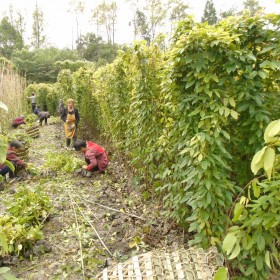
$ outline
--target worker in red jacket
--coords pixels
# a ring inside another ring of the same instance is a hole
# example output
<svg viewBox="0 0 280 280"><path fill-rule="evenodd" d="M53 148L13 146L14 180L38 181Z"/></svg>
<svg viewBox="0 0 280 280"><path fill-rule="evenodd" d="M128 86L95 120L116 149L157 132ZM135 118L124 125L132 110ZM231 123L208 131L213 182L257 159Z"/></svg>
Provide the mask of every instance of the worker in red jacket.
<svg viewBox="0 0 280 280"><path fill-rule="evenodd" d="M104 172L107 167L109 162L107 153L104 148L97 144L91 141L87 141L79 140L75 142L74 147L76 151L80 151L84 154L87 165L83 165L82 168L88 171L97 171L100 173L104 173Z"/></svg>
<svg viewBox="0 0 280 280"><path fill-rule="evenodd" d="M17 156L17 154L19 150L22 145L18 140L14 140L12 141L11 141L7 150L6 160L10 161L14 166L16 168L17 166L21 166L22 167L27 168L27 164ZM5 176L8 172L10 178L16 177L13 171L6 165L5 164L1 164L0 167L0 175Z"/></svg>
<svg viewBox="0 0 280 280"><path fill-rule="evenodd" d="M17 127L22 124L26 124L25 120L23 116L20 116L18 117L13 120L12 125L13 127Z"/></svg>

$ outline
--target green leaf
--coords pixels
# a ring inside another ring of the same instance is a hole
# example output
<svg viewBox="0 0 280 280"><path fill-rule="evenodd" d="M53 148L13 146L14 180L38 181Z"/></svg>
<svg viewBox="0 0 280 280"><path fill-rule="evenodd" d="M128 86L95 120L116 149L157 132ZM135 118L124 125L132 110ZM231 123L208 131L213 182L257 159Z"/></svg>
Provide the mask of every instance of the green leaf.
<svg viewBox="0 0 280 280"><path fill-rule="evenodd" d="M238 119L238 115L239 115L236 111L232 110L230 110L230 113L233 119L237 120Z"/></svg>
<svg viewBox="0 0 280 280"><path fill-rule="evenodd" d="M236 203L234 210L234 216L232 220L234 222L238 220L243 211L244 207L244 205L239 203Z"/></svg>
<svg viewBox="0 0 280 280"><path fill-rule="evenodd" d="M255 271L255 267L252 265L248 267L244 274L245 276L249 276L250 275Z"/></svg>
<svg viewBox="0 0 280 280"><path fill-rule="evenodd" d="M268 68L273 70L277 69L280 65L280 63L277 61L270 61L266 60L264 61L260 64L261 69L262 68Z"/></svg>
<svg viewBox="0 0 280 280"><path fill-rule="evenodd" d="M263 268L263 257L259 255L256 257L256 264L257 270L261 271Z"/></svg>
<svg viewBox="0 0 280 280"><path fill-rule="evenodd" d="M219 114L222 116L224 113L224 109L225 108L221 107L219 109Z"/></svg>
<svg viewBox="0 0 280 280"><path fill-rule="evenodd" d="M15 171L15 167L10 161L6 160L5 159L4 164L10 168L13 172Z"/></svg>
<svg viewBox="0 0 280 280"><path fill-rule="evenodd" d="M192 86L195 82L195 80L194 80L190 82L189 82L185 85L185 89L187 89Z"/></svg>
<svg viewBox="0 0 280 280"><path fill-rule="evenodd" d="M223 109L225 110L225 115L227 118L230 113L231 115L231 110L228 108Z"/></svg>
<svg viewBox="0 0 280 280"><path fill-rule="evenodd" d="M270 253L268 250L265 255L265 262L268 267L271 268L270 259Z"/></svg>
<svg viewBox="0 0 280 280"><path fill-rule="evenodd" d="M235 102L234 98L230 97L232 98L229 98L229 102L232 107L235 107L236 106L236 102Z"/></svg>
<svg viewBox="0 0 280 280"><path fill-rule="evenodd" d="M260 194L260 186L258 184L254 183L254 180L252 183L254 197L257 198L259 198Z"/></svg>
<svg viewBox="0 0 280 280"><path fill-rule="evenodd" d="M229 260L236 258L239 254L240 252L240 246L238 242L235 247L232 252L232 253L229 258Z"/></svg>
<svg viewBox="0 0 280 280"><path fill-rule="evenodd" d="M257 246L260 251L263 251L265 247L265 240L263 236L260 236L260 237L257 243Z"/></svg>
<svg viewBox="0 0 280 280"><path fill-rule="evenodd" d="M228 269L224 267L219 267L217 271L214 276L214 280L227 280Z"/></svg>
<svg viewBox="0 0 280 280"><path fill-rule="evenodd" d="M6 159L7 152L7 148L6 139L2 136L0 134L0 164L4 163L4 162Z"/></svg>
<svg viewBox="0 0 280 280"><path fill-rule="evenodd" d="M8 267L0 267L0 274L3 274L11 270L10 269L9 267Z"/></svg>
<svg viewBox="0 0 280 280"><path fill-rule="evenodd" d="M279 133L280 129L280 120L277 120L270 122L266 129L264 133L264 139L266 143L275 142L276 139L274 137L277 133L277 130ZM275 133L276 131L276 134Z"/></svg>
<svg viewBox="0 0 280 280"><path fill-rule="evenodd" d="M266 172L269 180L271 179L271 175L274 164L275 156L275 150L273 149L274 148L268 147L265 152L264 155L264 169Z"/></svg>
<svg viewBox="0 0 280 280"><path fill-rule="evenodd" d="M0 108L1 108L7 112L8 112L8 108L4 103L0 101Z"/></svg>
<svg viewBox="0 0 280 280"><path fill-rule="evenodd" d="M7 280L18 280L20 279L16 277L9 273L7 273L2 276Z"/></svg>
<svg viewBox="0 0 280 280"><path fill-rule="evenodd" d="M227 234L223 242L222 248L225 252L226 250L226 252L228 256L231 252L235 244L237 239L235 235L232 233L228 233L230 234Z"/></svg>
<svg viewBox="0 0 280 280"><path fill-rule="evenodd" d="M1 245L6 253L8 253L8 245L6 236L2 231L0 234L0 239Z"/></svg>
<svg viewBox="0 0 280 280"><path fill-rule="evenodd" d="M256 57L252 54L247 54L247 57L254 61L256 61Z"/></svg>
<svg viewBox="0 0 280 280"><path fill-rule="evenodd" d="M277 135L278 133L279 135L280 129L280 122L278 121L270 130L268 133L268 137L272 138L273 137Z"/></svg>
<svg viewBox="0 0 280 280"><path fill-rule="evenodd" d="M258 70L258 75L263 79L267 78L266 77L266 73L265 72L260 70L259 72Z"/></svg>
<svg viewBox="0 0 280 280"><path fill-rule="evenodd" d="M263 163L264 161L263 156L267 148L266 145L262 150L258 151L254 156L251 162L251 169L254 174L256 174L259 170L259 169L263 167Z"/></svg>

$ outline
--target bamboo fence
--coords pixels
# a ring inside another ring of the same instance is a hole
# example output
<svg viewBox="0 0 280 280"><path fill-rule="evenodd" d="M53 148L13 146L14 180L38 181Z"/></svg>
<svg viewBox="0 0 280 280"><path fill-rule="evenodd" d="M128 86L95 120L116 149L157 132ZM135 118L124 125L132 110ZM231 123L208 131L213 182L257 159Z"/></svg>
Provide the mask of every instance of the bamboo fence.
<svg viewBox="0 0 280 280"><path fill-rule="evenodd" d="M4 103L8 108L8 112L3 111L5 110L0 109L0 124L1 132L6 133L11 126L13 119L23 114L25 108L24 105L28 102L25 102L23 93L26 86L26 79L18 74L14 69L11 63L7 60L0 58L0 101Z"/></svg>

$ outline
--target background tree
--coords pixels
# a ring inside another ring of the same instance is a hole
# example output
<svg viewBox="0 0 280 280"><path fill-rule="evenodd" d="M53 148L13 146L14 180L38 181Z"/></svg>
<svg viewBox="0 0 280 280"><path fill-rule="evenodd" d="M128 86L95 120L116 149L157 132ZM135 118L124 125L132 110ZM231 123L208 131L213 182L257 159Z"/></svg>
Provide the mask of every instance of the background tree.
<svg viewBox="0 0 280 280"><path fill-rule="evenodd" d="M226 18L230 16L234 16L238 14L237 12L237 8L236 7L232 7L228 10L220 12L220 18L222 19Z"/></svg>
<svg viewBox="0 0 280 280"><path fill-rule="evenodd" d="M139 10L136 10L135 21L135 34L140 36L149 43L151 42L151 35L148 24L147 19L147 18L143 12Z"/></svg>
<svg viewBox="0 0 280 280"><path fill-rule="evenodd" d="M43 13L38 7L38 5L36 1L35 9L33 13L33 26L32 39L31 43L34 48L38 49L42 47L46 42L46 37L44 34L44 17Z"/></svg>
<svg viewBox="0 0 280 280"><path fill-rule="evenodd" d="M146 0L146 4L144 8L148 16L149 26L150 24L149 28L151 35L151 39L152 41L155 37L157 33L158 28L162 26L165 19L166 19L167 11L168 7L163 4L162 1L158 0Z"/></svg>
<svg viewBox="0 0 280 280"><path fill-rule="evenodd" d="M15 29L19 32L22 37L23 39L24 37L24 35L26 31L26 21L24 17L20 11L17 11L17 14L14 21L14 25Z"/></svg>
<svg viewBox="0 0 280 280"><path fill-rule="evenodd" d="M118 46L115 44L113 45L109 43L104 42L100 36L96 36L96 35L92 33L88 33L84 36L81 36L79 43L77 45L77 50L81 58L83 58L89 61L96 62L100 65L101 65L105 63L110 63L116 58Z"/></svg>
<svg viewBox="0 0 280 280"><path fill-rule="evenodd" d="M169 17L168 15L169 20L171 23L171 34L173 33L173 29L176 23L179 21L186 19L187 15L187 12L189 8L189 6L180 0L170 0L168 1L168 5Z"/></svg>
<svg viewBox="0 0 280 280"><path fill-rule="evenodd" d="M77 38L76 42L79 43L79 42L81 35L79 28L79 14L83 15L85 7L84 2L79 0L78 2L76 1L71 1L70 4L70 12L74 12L76 17L76 34ZM73 6L73 10L72 8Z"/></svg>
<svg viewBox="0 0 280 280"><path fill-rule="evenodd" d="M211 25L216 24L218 20L216 10L214 4L212 0L207 0L204 11L203 16L201 20L201 22L206 22L206 21Z"/></svg>
<svg viewBox="0 0 280 280"><path fill-rule="evenodd" d="M24 38L24 34L26 30L26 21L20 10L14 11L13 5L11 3L9 6L9 20L11 24L20 34L22 38Z"/></svg>
<svg viewBox="0 0 280 280"><path fill-rule="evenodd" d="M173 27L172 23L182 20L187 16L187 10L190 7L183 2L185 1L177 0L160 1L156 0L145 0L141 7L139 0L130 0L131 5L135 10L133 22L134 26L134 38L135 40L137 35L146 40L148 43L155 39L156 36L160 34L160 29L165 30L169 27L171 21L171 28Z"/></svg>
<svg viewBox="0 0 280 280"><path fill-rule="evenodd" d="M182 20L186 18L187 12L189 8L189 6L182 1L180 0L169 0L168 3L168 9L170 12L169 16L169 20L172 22L174 22Z"/></svg>
<svg viewBox="0 0 280 280"><path fill-rule="evenodd" d="M1 22L0 25L0 56L3 56L9 59L11 58L12 54L15 50L20 50L24 47L23 39L19 32L15 29L9 21L7 17L4 17Z"/></svg>
<svg viewBox="0 0 280 280"><path fill-rule="evenodd" d="M115 32L115 27L117 19L117 6L116 2L112 1L114 2L107 4L105 1L100 4L94 9L92 14L92 18L98 26L102 27L103 26L106 32L107 38L107 42L110 43L114 44Z"/></svg>
<svg viewBox="0 0 280 280"><path fill-rule="evenodd" d="M258 0L246 0L243 2L244 8L245 9L246 9L250 11L251 12L251 16L257 15L255 14L265 8L261 6L260 5L258 1Z"/></svg>
<svg viewBox="0 0 280 280"><path fill-rule="evenodd" d="M47 83L56 82L57 77L58 73L61 69L61 64L60 66L56 63L59 61L63 61L67 60L72 61L76 61L80 58L77 52L72 50L60 50L56 48L46 48L44 49L35 49L31 51L25 49L21 51L17 51L13 53L12 61L16 66L22 75L26 76L28 83Z"/></svg>

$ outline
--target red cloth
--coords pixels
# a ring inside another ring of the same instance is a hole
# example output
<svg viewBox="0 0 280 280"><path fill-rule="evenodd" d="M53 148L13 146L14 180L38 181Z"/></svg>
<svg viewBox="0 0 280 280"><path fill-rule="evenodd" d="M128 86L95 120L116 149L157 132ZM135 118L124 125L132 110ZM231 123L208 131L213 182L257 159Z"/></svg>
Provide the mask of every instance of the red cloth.
<svg viewBox="0 0 280 280"><path fill-rule="evenodd" d="M25 162L18 157L15 151L14 151L10 148L8 148L7 153L6 159L9 161L13 162L17 165L21 166L25 166L26 165Z"/></svg>
<svg viewBox="0 0 280 280"><path fill-rule="evenodd" d="M26 124L26 123L23 116L20 116L14 119L12 124L13 126L17 126L21 124Z"/></svg>
<svg viewBox="0 0 280 280"><path fill-rule="evenodd" d="M15 164L15 165L22 166L26 166L26 163L17 156L16 152L9 147L7 151L6 160L7 160ZM0 167L0 168L4 165L3 163Z"/></svg>
<svg viewBox="0 0 280 280"><path fill-rule="evenodd" d="M87 158L90 162L90 163L87 168L89 171L95 167L98 166L99 172L101 172L105 170L107 168L109 161L107 153L104 148L93 142L89 141L87 143L87 148L85 154L84 153L86 160Z"/></svg>

